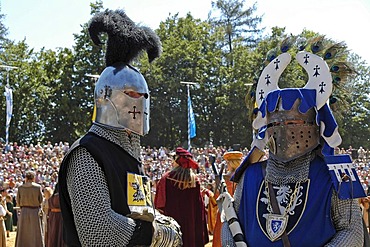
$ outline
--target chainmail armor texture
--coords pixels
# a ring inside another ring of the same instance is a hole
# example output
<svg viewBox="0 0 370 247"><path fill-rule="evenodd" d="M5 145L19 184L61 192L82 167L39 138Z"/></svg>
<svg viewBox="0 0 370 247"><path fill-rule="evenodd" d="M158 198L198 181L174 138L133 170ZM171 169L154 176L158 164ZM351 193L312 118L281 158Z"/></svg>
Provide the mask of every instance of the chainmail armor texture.
<svg viewBox="0 0 370 247"><path fill-rule="evenodd" d="M337 194L335 190L331 199L332 203L332 210L331 212L333 223L337 231L337 232L331 241L324 247L362 247L364 238L363 233L362 217L359 204L358 204L357 200L340 200Z"/></svg>
<svg viewBox="0 0 370 247"><path fill-rule="evenodd" d="M233 238L231 231L229 227L228 222L225 221L222 225L221 240L221 246L226 247L236 247L236 245Z"/></svg>
<svg viewBox="0 0 370 247"><path fill-rule="evenodd" d="M363 247L363 231L361 211L359 206L357 200L340 200L335 190L333 193L331 200L331 213L334 226L337 232L333 238L325 247ZM315 155L314 151L303 156L284 165L284 164L269 159L266 168L266 179L271 183L283 185L283 184L301 182L307 180L308 176L310 162L314 159ZM233 196L234 200L234 207L237 215L239 211L244 180L245 172L240 179ZM225 228L229 225L224 221L222 231L222 246L235 246L230 230Z"/></svg>
<svg viewBox="0 0 370 247"><path fill-rule="evenodd" d="M120 146L121 147L132 156L138 160L139 160L141 148L140 143L140 137L138 134L131 132L127 130L123 130L100 125L98 124L100 123L94 123L90 129L89 132L94 133L99 136L104 138Z"/></svg>
<svg viewBox="0 0 370 247"><path fill-rule="evenodd" d="M238 215L240 205L242 192L243 188L245 173L243 173L240 179L238 184L236 186L235 191L233 196L234 200L234 205L235 211Z"/></svg>
<svg viewBox="0 0 370 247"><path fill-rule="evenodd" d="M112 210L108 185L104 172L85 147L78 147L71 153L67 173L67 186L71 201L72 210L74 217L77 233L82 246L127 246L135 230L136 225L133 219L118 214ZM89 131L114 143L121 147L134 157L139 160L140 150L140 139L139 135L124 130L120 130L94 124ZM170 246L177 247L182 245L181 234L180 227L174 227L178 226L176 221L169 217L161 215L156 215L155 224L156 224L155 239L151 246L155 247L160 246Z"/></svg>
<svg viewBox="0 0 370 247"><path fill-rule="evenodd" d="M98 164L87 150L82 147L78 147L71 155L67 173L67 186L71 201L72 210L79 239L82 246L127 246L135 229L135 221L116 213L111 209L111 205L108 186L104 173Z"/></svg>
<svg viewBox="0 0 370 247"><path fill-rule="evenodd" d="M74 216L76 227L80 241L83 246L127 246L135 229L136 224L133 220L116 213L111 208L111 204L108 186L105 175L101 168L88 151L84 147L79 147L71 154L67 174L67 182L68 192L71 199L72 211ZM140 151L140 137L134 133L129 133L126 131L93 124L89 131L114 143L120 146L138 160Z"/></svg>
<svg viewBox="0 0 370 247"><path fill-rule="evenodd" d="M266 180L271 183L277 185L282 185L290 183L304 182L308 179L309 169L310 162L315 158L315 152L310 152L298 158L288 162L284 163L274 159L270 157L267 161L266 172Z"/></svg>

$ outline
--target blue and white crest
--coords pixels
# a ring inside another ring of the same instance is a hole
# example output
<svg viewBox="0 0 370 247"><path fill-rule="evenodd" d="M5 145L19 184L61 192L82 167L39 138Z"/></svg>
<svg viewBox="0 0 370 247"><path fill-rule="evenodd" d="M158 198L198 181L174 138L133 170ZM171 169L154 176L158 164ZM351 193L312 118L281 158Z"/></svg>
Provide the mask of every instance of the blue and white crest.
<svg viewBox="0 0 370 247"><path fill-rule="evenodd" d="M267 218L266 225L267 232L268 236L271 241L274 241L280 237L284 232L287 226L288 221L288 217L286 214L286 216L274 214L269 214Z"/></svg>

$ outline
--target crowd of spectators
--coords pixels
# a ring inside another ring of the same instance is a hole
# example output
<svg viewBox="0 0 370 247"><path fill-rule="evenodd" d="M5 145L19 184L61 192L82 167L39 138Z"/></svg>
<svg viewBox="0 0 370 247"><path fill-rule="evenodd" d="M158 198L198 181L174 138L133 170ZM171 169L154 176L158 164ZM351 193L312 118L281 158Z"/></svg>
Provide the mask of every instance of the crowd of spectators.
<svg viewBox="0 0 370 247"><path fill-rule="evenodd" d="M0 142L0 149L1 153L0 162L0 187L7 189L12 193L16 193L16 189L23 183L26 171L31 170L36 173L36 183L40 183L43 187L50 187L52 190L57 182L59 167L64 157L70 146L68 142L60 142L53 145L50 141L44 144L38 142L36 145L32 144L28 145L24 144L19 145L17 142L10 143L6 150L5 144ZM213 162L217 168L223 160L223 155L226 151L236 149L236 147L246 156L249 151L247 148L241 148L237 145L233 147L219 146L215 147L212 143L206 146L198 148L194 147L191 149L194 159L199 163L200 167L198 174L203 185L210 183L214 180L214 170L211 165ZM162 174L171 169L173 160L172 156L173 150L165 147L148 147L142 147L141 154L141 159L144 166L145 173L149 176L154 183L161 178ZM335 149L335 154L349 154L352 158L355 165L358 171L358 175L366 190L368 185L370 186L370 151L361 147L355 149L350 146L348 149L342 148Z"/></svg>
<svg viewBox="0 0 370 247"><path fill-rule="evenodd" d="M16 142L10 143L6 148L4 143L0 143L1 156L0 159L0 187L10 190L11 193L15 193L17 188L24 182L26 171L31 170L36 173L36 182L44 187L49 187L54 188L57 181L59 168L64 155L69 149L69 144L66 142L60 142L53 145L50 141L43 145L41 143L26 145L24 144L20 145Z"/></svg>
<svg viewBox="0 0 370 247"><path fill-rule="evenodd" d="M44 144L40 143L27 145L14 142L10 142L6 148L4 143L0 142L0 150L1 154L0 161L0 187L6 189L11 193L16 193L17 189L24 181L26 171L31 170L36 173L36 182L44 187L48 187L54 189L56 182L57 184L59 167L64 157L70 146L68 142L60 142L53 145L50 141ZM159 180L163 173L171 169L173 160L172 154L173 150L165 147L149 147L142 147L141 154L141 159L144 166L145 173L154 181ZM233 148L224 146L215 147L211 144L203 148L192 148L191 151L196 161L200 164L199 176L203 183L207 183L213 180L214 176L211 166L213 162L218 166L222 161L222 157L224 152ZM242 151L245 155L249 152L246 148Z"/></svg>
<svg viewBox="0 0 370 247"><path fill-rule="evenodd" d="M364 188L365 192L369 195L370 195L370 188L369 190L370 184L370 153L369 149L365 149L361 147L360 146L358 150L354 150L355 152L356 157L353 159L355 167L356 167L357 171L357 173ZM353 151L352 149L352 152L349 152L350 155L354 156Z"/></svg>
<svg viewBox="0 0 370 247"><path fill-rule="evenodd" d="M45 188L53 190L58 180L58 176L59 168L64 156L70 147L69 142L60 142L53 145L50 141L45 144L40 143L27 145L23 144L19 145L17 142L9 143L7 149L4 144L0 142L0 150L1 154L0 161L0 188L8 195L15 197L18 187L24 183L26 171L31 170L36 173L36 183L40 184L45 191ZM198 175L203 188L208 188L215 180L215 175L214 171L219 168L223 160L223 155L226 151L238 149L245 157L249 151L247 148L241 148L237 145L232 147L220 146L214 146L211 144L204 147L196 148L194 146L191 150L194 160L199 163ZM149 147L142 147L141 154L141 160L143 164L146 175L150 177L153 185L153 193L155 193L156 184L164 173L171 170L173 162L173 150L165 147ZM354 164L360 179L366 192L370 194L370 161L370 151L361 147L355 149L350 146L348 149L340 148L335 149L335 154L349 154L352 158ZM269 150L265 150L267 156Z"/></svg>
<svg viewBox="0 0 370 247"><path fill-rule="evenodd" d="M219 169L220 165L223 160L223 154L229 150L233 150L233 147L219 146L215 147L211 144L205 147L197 148L191 148L190 152L192 153L194 160L198 162L199 165L198 176L203 186L206 187L208 184L213 182L215 177L214 169ZM146 175L150 177L154 185L161 177L165 172L169 171L172 167L173 157L174 151L165 147L155 148L157 147L143 147L141 154L141 159L143 163ZM248 153L248 148L243 149L240 149L246 157ZM214 164L214 167L211 165Z"/></svg>

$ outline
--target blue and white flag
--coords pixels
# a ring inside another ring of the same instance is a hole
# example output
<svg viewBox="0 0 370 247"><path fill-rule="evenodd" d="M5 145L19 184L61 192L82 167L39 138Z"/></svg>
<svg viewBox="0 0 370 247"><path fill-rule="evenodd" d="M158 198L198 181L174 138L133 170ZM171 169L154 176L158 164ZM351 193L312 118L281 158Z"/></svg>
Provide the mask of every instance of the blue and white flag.
<svg viewBox="0 0 370 247"><path fill-rule="evenodd" d="M13 106L13 100L12 89L6 86L5 89L5 94L4 92L6 99L6 126L9 126L11 121Z"/></svg>
<svg viewBox="0 0 370 247"><path fill-rule="evenodd" d="M12 116L13 104L13 98L12 89L6 85L4 94L6 98L6 137L6 146L8 145L9 141L9 129Z"/></svg>
<svg viewBox="0 0 370 247"><path fill-rule="evenodd" d="M196 135L196 129L195 116L193 110L190 95L188 98L188 114L189 134L190 138L194 138Z"/></svg>

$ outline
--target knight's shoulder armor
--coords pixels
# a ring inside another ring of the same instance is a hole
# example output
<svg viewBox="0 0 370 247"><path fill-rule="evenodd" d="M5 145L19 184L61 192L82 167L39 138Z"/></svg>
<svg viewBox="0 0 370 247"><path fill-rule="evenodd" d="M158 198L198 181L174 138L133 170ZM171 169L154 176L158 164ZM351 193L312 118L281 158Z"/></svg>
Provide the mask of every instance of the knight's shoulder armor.
<svg viewBox="0 0 370 247"><path fill-rule="evenodd" d="M340 199L353 199L357 198L366 197L364 190L362 186L359 178L357 174L356 169L349 155L328 155L323 157L327 165L334 187L337 192Z"/></svg>

